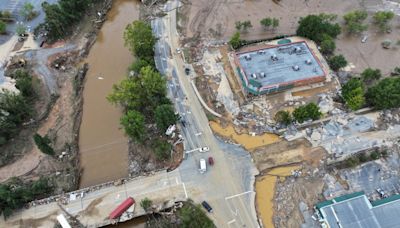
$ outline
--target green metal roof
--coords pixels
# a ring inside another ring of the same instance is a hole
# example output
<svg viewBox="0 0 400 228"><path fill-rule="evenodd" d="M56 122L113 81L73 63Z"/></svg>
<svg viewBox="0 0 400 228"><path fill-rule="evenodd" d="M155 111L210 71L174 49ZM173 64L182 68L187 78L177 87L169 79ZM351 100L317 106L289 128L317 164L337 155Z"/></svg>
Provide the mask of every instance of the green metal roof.
<svg viewBox="0 0 400 228"><path fill-rule="evenodd" d="M393 201L400 200L400 195L392 195L392 196L382 199L371 202L371 204L373 207L385 204Z"/></svg>
<svg viewBox="0 0 400 228"><path fill-rule="evenodd" d="M334 198L333 200L336 202L340 202L353 198L363 195L365 195L363 191L359 191L361 192L356 192L349 194Z"/></svg>
<svg viewBox="0 0 400 228"><path fill-rule="evenodd" d="M326 206L334 204L335 203L331 200L327 200L316 204L316 208L319 209Z"/></svg>

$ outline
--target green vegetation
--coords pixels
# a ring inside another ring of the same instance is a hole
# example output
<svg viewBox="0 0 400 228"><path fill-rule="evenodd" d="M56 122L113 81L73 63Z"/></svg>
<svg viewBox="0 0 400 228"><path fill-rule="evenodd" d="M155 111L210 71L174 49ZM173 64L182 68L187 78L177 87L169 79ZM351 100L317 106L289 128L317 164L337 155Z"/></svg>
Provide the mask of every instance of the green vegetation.
<svg viewBox="0 0 400 228"><path fill-rule="evenodd" d="M389 22L393 19L395 14L393 12L387 11L378 11L380 12L376 12L373 17L374 23L379 27L382 32L387 31L389 28L390 30Z"/></svg>
<svg viewBox="0 0 400 228"><path fill-rule="evenodd" d="M400 67L395 67L393 71L391 72L391 76L400 76Z"/></svg>
<svg viewBox="0 0 400 228"><path fill-rule="evenodd" d="M0 10L0 18L6 21L9 21L7 20L11 19L12 15L10 11L6 10L1 12Z"/></svg>
<svg viewBox="0 0 400 228"><path fill-rule="evenodd" d="M164 160L170 157L170 153L172 149L172 146L168 142L164 140L158 139L153 144L154 152L158 160Z"/></svg>
<svg viewBox="0 0 400 228"><path fill-rule="evenodd" d="M143 142L147 134L146 135L145 124L145 119L143 115L139 112L134 110L129 110L121 117L120 122L121 124L124 128L126 134L138 142Z"/></svg>
<svg viewBox="0 0 400 228"><path fill-rule="evenodd" d="M356 78L351 78L347 83L343 85L342 90L342 96L345 101L347 106L351 109L353 110L357 110L361 108L365 103L364 92L364 88L363 84L360 80Z"/></svg>
<svg viewBox="0 0 400 228"><path fill-rule="evenodd" d="M20 209L29 202L35 199L46 196L52 192L53 188L51 183L49 179L41 177L39 180L28 183L23 183L20 179L14 178L9 183L5 184L0 184L0 213L6 218L10 216L14 210Z"/></svg>
<svg viewBox="0 0 400 228"><path fill-rule="evenodd" d="M320 45L321 51L322 53L326 55L330 55L333 54L336 48L336 45L332 37L328 36L325 36Z"/></svg>
<svg viewBox="0 0 400 228"><path fill-rule="evenodd" d="M400 78L396 77L394 78L386 78L380 81L375 85L371 87L367 90L366 97L367 103L373 106L378 109L387 109L400 107Z"/></svg>
<svg viewBox="0 0 400 228"><path fill-rule="evenodd" d="M237 49L238 48L242 45L242 41L240 37L240 33L239 32L235 32L235 33L230 40L229 43L232 47L233 49Z"/></svg>
<svg viewBox="0 0 400 228"><path fill-rule="evenodd" d="M15 80L16 78L16 87L21 93L23 97L33 99L36 94L33 88L32 83L32 77L27 71L18 69L20 70L15 71L15 72L12 76Z"/></svg>
<svg viewBox="0 0 400 228"><path fill-rule="evenodd" d="M22 126L22 123L30 118L33 114L32 105L29 98L23 96L22 93L18 94L6 90L0 93L0 146L5 144L13 137L18 134Z"/></svg>
<svg viewBox="0 0 400 228"><path fill-rule="evenodd" d="M274 118L276 122L287 126L288 125L293 121L292 117L289 111L281 110L276 113Z"/></svg>
<svg viewBox="0 0 400 228"><path fill-rule="evenodd" d="M35 142L35 143L40 150L41 151L46 154L50 155L54 155L55 153L53 149L50 145L51 141L50 140L47 136L47 135L43 137L40 135L36 133L33 138Z"/></svg>
<svg viewBox="0 0 400 228"><path fill-rule="evenodd" d="M161 131L165 132L168 128L169 126L175 124L178 120L179 115L175 114L173 106L169 104L163 104L159 106L158 106L155 111L155 121L158 129Z"/></svg>
<svg viewBox="0 0 400 228"><path fill-rule="evenodd" d="M264 19L260 20L260 24L265 28L263 29L268 29L272 26L273 30L274 29L279 26L279 19L275 18L271 18L267 17L268 18L262 18Z"/></svg>
<svg viewBox="0 0 400 228"><path fill-rule="evenodd" d="M151 26L147 23L143 21L137 20L127 26L125 30L124 35L125 45L129 47L130 51L137 57L139 61L145 61L150 64L154 61L154 52L153 48L155 44L156 39L152 33Z"/></svg>
<svg viewBox="0 0 400 228"><path fill-rule="evenodd" d="M366 84L370 84L375 81L381 78L382 75L380 70L379 69L375 69L367 68L361 74L362 79Z"/></svg>
<svg viewBox="0 0 400 228"><path fill-rule="evenodd" d="M356 10L354 11L352 11L344 15L343 19L344 17L347 32L351 34L358 34L364 31L368 28L368 26L363 24L363 23L368 16L367 12L366 11Z"/></svg>
<svg viewBox="0 0 400 228"><path fill-rule="evenodd" d="M73 27L77 22L81 21L83 16L85 12L92 0L61 0L57 2L59 3L51 4L44 2L42 4L42 8L46 15L45 18L45 22L41 24L35 29L35 34L41 30L45 30L48 32L47 36L50 41L55 41L64 37L72 33Z"/></svg>
<svg viewBox="0 0 400 228"><path fill-rule="evenodd" d="M141 200L140 205L146 212L148 212L152 205L152 202L149 198L145 197L145 198Z"/></svg>
<svg viewBox="0 0 400 228"><path fill-rule="evenodd" d="M339 69L344 67L347 66L347 61L343 55L337 55L333 56L328 59L328 63L330 67L333 71L338 71Z"/></svg>
<svg viewBox="0 0 400 228"><path fill-rule="evenodd" d="M175 124L178 118L174 111L171 101L166 97L167 93L166 78L161 75L154 67L153 55L154 55L153 47L156 41L152 33L150 25L142 21L135 21L129 24L125 30L124 35L125 43L129 48L133 55L137 56L137 61L132 64L129 69L136 74L130 76L113 86L113 91L107 98L111 103L122 106L125 112L120 121L127 135L136 141L145 145L151 146L157 159L163 160L169 158L172 147L167 141L163 139L165 131L170 125ZM156 123L157 129L150 127L153 123Z"/></svg>
<svg viewBox="0 0 400 228"><path fill-rule="evenodd" d="M187 203L184 203L184 206L180 209L178 213L181 220L181 224L180 227L183 228L194 228L192 227L201 228L214 228L215 226L210 218L207 217L206 213L202 210L200 205L195 205L191 202Z"/></svg>
<svg viewBox="0 0 400 228"><path fill-rule="evenodd" d="M33 19L37 16L38 16L38 12L34 10L34 6L29 2L25 2L21 10L20 9L20 14L25 20L29 21Z"/></svg>
<svg viewBox="0 0 400 228"><path fill-rule="evenodd" d="M386 150L381 151L377 150L375 150L369 153L367 152L363 152L351 157L350 157L342 162L341 162L336 165L338 169L353 168L363 163L371 161L376 160L382 157L387 157L388 153Z"/></svg>
<svg viewBox="0 0 400 228"><path fill-rule="evenodd" d="M319 119L322 115L322 114L320 111L318 106L314 103L308 103L310 104L300 106L295 109L292 114L293 114L294 121L295 120L300 123L302 123L307 120L312 119L310 120L315 120Z"/></svg>
<svg viewBox="0 0 400 228"><path fill-rule="evenodd" d="M314 42L320 43L328 36L334 39L339 35L341 31L340 27L338 23L333 23L334 20L336 20L336 15L328 14L320 14L318 15L309 15L305 17L300 19L299 23L299 27L297 29L296 33L298 36L302 36L310 39L316 41Z"/></svg>
<svg viewBox="0 0 400 228"><path fill-rule="evenodd" d="M0 21L0 34L5 34L6 33L6 29L7 27L6 23L1 20Z"/></svg>
<svg viewBox="0 0 400 228"><path fill-rule="evenodd" d="M24 35L26 32L26 27L24 25L20 24L18 24L16 28L16 34L19 35Z"/></svg>
<svg viewBox="0 0 400 228"><path fill-rule="evenodd" d="M235 24L235 28L239 31L247 32L249 28L253 27L251 23L251 21L247 20L242 22L240 21L236 21Z"/></svg>

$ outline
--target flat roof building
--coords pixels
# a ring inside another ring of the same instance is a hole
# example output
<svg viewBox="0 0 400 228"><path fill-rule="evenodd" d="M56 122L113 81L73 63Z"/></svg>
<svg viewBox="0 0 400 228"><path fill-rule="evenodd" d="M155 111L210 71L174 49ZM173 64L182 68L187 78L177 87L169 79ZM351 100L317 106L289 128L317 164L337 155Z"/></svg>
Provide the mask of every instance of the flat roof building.
<svg viewBox="0 0 400 228"><path fill-rule="evenodd" d="M389 228L400 227L400 195L396 195L376 201L370 202L363 192L354 193L335 198L332 200L325 201L318 204L316 206L322 218L322 227L337 228Z"/></svg>
<svg viewBox="0 0 400 228"><path fill-rule="evenodd" d="M284 39L284 43L279 41L275 44L261 45L251 50L236 52L234 54L236 69L245 91L254 95L264 94L268 94L281 91L295 87L324 81L326 74L323 69L322 64L313 51L308 45L306 41L291 42L291 39Z"/></svg>

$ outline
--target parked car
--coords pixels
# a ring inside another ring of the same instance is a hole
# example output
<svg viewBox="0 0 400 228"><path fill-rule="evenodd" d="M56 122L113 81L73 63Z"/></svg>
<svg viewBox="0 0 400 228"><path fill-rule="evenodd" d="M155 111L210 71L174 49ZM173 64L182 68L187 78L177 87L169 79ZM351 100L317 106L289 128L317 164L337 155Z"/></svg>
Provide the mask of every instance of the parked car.
<svg viewBox="0 0 400 228"><path fill-rule="evenodd" d="M214 161L213 157L209 157L208 160L210 166L214 165Z"/></svg>
<svg viewBox="0 0 400 228"><path fill-rule="evenodd" d="M199 149L199 152L208 152L209 151L209 147L203 147Z"/></svg>
<svg viewBox="0 0 400 228"><path fill-rule="evenodd" d="M213 210L211 206L205 201L204 201L201 203L202 205L209 213L213 212Z"/></svg>
<svg viewBox="0 0 400 228"><path fill-rule="evenodd" d="M200 167L199 172L202 174L206 172L207 166L206 168L206 163L205 159L200 159Z"/></svg>
<svg viewBox="0 0 400 228"><path fill-rule="evenodd" d="M190 69L189 68L185 68L185 72L187 76L188 75L190 74Z"/></svg>

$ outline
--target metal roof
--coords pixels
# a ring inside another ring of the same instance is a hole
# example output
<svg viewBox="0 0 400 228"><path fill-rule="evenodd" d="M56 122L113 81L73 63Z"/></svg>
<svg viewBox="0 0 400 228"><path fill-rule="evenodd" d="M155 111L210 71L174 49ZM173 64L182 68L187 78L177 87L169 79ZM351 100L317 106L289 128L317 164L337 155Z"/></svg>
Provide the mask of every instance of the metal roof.
<svg viewBox="0 0 400 228"><path fill-rule="evenodd" d="M341 197L339 201L332 199L333 204L320 205L319 211L325 220L331 228L387 228L400 227L400 201L399 197L391 197L387 200L376 203L371 203L363 193L363 195L357 194L346 195L346 197Z"/></svg>

